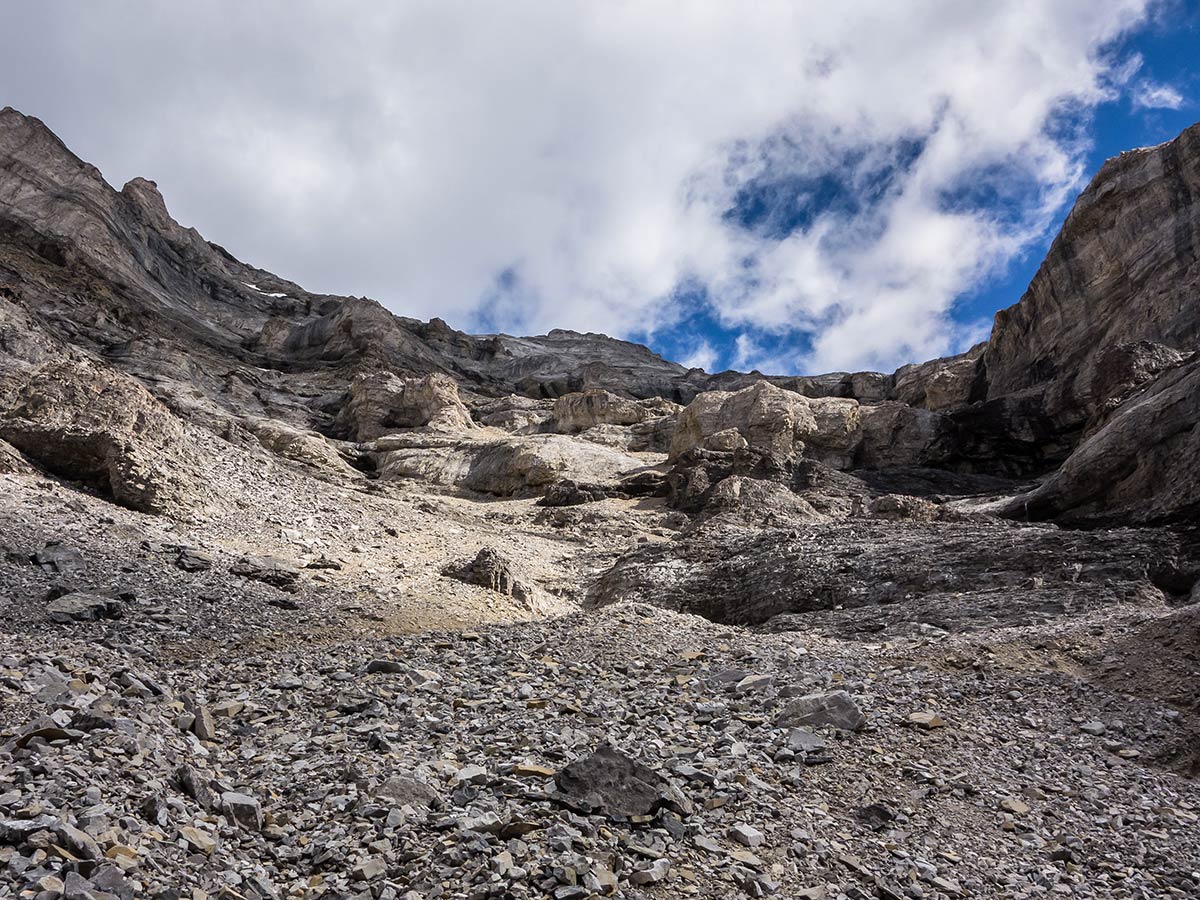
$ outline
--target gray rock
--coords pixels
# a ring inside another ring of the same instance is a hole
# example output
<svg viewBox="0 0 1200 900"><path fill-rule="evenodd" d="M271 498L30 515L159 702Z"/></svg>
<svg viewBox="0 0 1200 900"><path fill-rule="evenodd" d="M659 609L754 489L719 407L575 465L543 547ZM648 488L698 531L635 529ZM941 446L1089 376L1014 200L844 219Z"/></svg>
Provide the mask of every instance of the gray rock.
<svg viewBox="0 0 1200 900"><path fill-rule="evenodd" d="M123 614L123 605L119 600L95 594L81 593L70 593L52 600L46 607L46 616L49 621L62 624L83 621L92 621L101 619L118 618Z"/></svg>
<svg viewBox="0 0 1200 900"><path fill-rule="evenodd" d="M250 831L261 831L263 823L263 813L259 801L253 797L243 793L226 791L221 794L221 811L229 820Z"/></svg>
<svg viewBox="0 0 1200 900"><path fill-rule="evenodd" d="M666 778L609 745L603 745L594 754L571 763L555 775L556 790L552 797L565 806L585 814L600 814L614 820L639 820L653 817L665 808L682 815L691 815L693 805Z"/></svg>
<svg viewBox="0 0 1200 900"><path fill-rule="evenodd" d="M868 720L847 692L839 690L830 692L810 694L790 700L777 717L776 722L781 727L816 726L831 726L841 730L854 731L862 730Z"/></svg>

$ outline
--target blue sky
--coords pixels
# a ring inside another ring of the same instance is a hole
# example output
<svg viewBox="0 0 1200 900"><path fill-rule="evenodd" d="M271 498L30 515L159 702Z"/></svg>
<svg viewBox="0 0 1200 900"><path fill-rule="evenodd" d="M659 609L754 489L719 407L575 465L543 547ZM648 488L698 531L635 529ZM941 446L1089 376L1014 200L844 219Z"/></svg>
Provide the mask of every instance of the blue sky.
<svg viewBox="0 0 1200 900"><path fill-rule="evenodd" d="M1077 193L1107 156L1168 139L1199 118L1200 0L866 0L642 1L510 0L503 4L418 0L361 6L353 16L322 0L214 0L201 4L16 0L1 5L0 101L41 118L116 187L138 175L156 181L174 217L246 260L319 292L371 297L402 316L442 318L464 331L538 334L558 326L640 340L669 357L717 370L728 367L781 373L881 369L961 351L986 336L993 313L1019 299Z"/></svg>
<svg viewBox="0 0 1200 900"><path fill-rule="evenodd" d="M1066 126L1077 130L1082 141L1086 183L1107 159L1129 149L1160 144L1200 120L1200 5L1191 2L1167 5L1141 27L1108 46L1105 51L1125 61L1140 60L1136 73L1115 97L1068 118ZM713 311L705 291L683 289L690 312L674 327L631 334L668 359L683 360L695 353L698 341L713 348L709 371L743 367L757 358L780 360L804 356L811 344L809 335L801 331L755 331L723 323ZM951 317L967 329L989 326L995 312L1017 302L1036 272L1074 199L1059 206L1043 236L1015 255L982 283L956 297ZM806 224L814 209L854 201L853 195L838 180L825 178L795 192L811 199L810 205L797 208L773 201L769 191L749 194L729 214L758 222L769 218L774 229L785 231ZM1004 198L988 197L983 202L1003 215ZM1147 86L1164 88L1161 96L1138 96ZM749 358L739 348L749 342L757 349ZM950 350L963 350L972 343L968 337ZM772 371L800 372L785 366L766 367ZM1019 205L1023 198L1019 194L1013 199Z"/></svg>

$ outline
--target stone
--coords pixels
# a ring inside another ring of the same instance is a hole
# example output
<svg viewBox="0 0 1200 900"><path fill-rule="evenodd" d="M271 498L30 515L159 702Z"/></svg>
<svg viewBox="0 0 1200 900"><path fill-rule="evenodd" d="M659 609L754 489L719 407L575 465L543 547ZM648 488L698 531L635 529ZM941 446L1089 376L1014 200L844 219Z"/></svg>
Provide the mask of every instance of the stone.
<svg viewBox="0 0 1200 900"><path fill-rule="evenodd" d="M394 775L387 778L376 790L375 797L396 806L407 806L435 808L439 805L439 795L432 786L414 777L405 775Z"/></svg>
<svg viewBox="0 0 1200 900"><path fill-rule="evenodd" d="M49 602L46 607L46 618L51 622L65 624L76 622L120 618L123 613L123 605L119 600L95 594L81 593L68 593Z"/></svg>
<svg viewBox="0 0 1200 900"><path fill-rule="evenodd" d="M534 588L518 577L516 565L493 548L483 546L472 559L452 564L443 570L443 574L468 584L477 585L507 596L512 597L520 603L531 604L535 598Z"/></svg>
<svg viewBox="0 0 1200 900"><path fill-rule="evenodd" d="M825 739L806 728L792 728L789 732L787 744L790 749L806 753L816 753L824 750L827 745Z"/></svg>
<svg viewBox="0 0 1200 900"><path fill-rule="evenodd" d="M210 498L202 476L199 447L185 425L133 378L96 364L62 359L15 377L20 381L0 388L0 437L44 469L97 490L114 501L139 511L156 514L183 514L200 507Z"/></svg>
<svg viewBox="0 0 1200 900"><path fill-rule="evenodd" d="M263 582L284 592L295 592L300 590L302 580L300 570L290 562L274 557L262 557L244 556L229 569L232 574L245 578Z"/></svg>
<svg viewBox="0 0 1200 900"><path fill-rule="evenodd" d="M926 730L941 728L946 726L946 721L936 714L931 711L925 710L919 710L913 712L908 715L906 720L907 724Z"/></svg>
<svg viewBox="0 0 1200 900"><path fill-rule="evenodd" d="M433 374L417 378L403 378L386 370L357 376L351 384L348 399L338 415L338 423L355 441L370 441L397 429L426 428L437 431L460 431L475 427L470 414L460 397L457 384L452 378L442 374Z"/></svg>
<svg viewBox="0 0 1200 900"><path fill-rule="evenodd" d="M658 859L632 871L629 875L630 883L639 886L657 884L667 879L671 869L670 862L665 859Z"/></svg>
<svg viewBox="0 0 1200 900"><path fill-rule="evenodd" d="M195 827L186 825L179 828L179 835L191 849L210 857L219 845L216 837L205 831Z"/></svg>
<svg viewBox="0 0 1200 900"><path fill-rule="evenodd" d="M213 562L212 556L194 548L181 547L177 552L175 562L176 566L185 572L195 572L206 571L212 568Z"/></svg>
<svg viewBox="0 0 1200 900"><path fill-rule="evenodd" d="M357 864L353 869L351 874L354 880L368 882L375 881L387 874L387 865L384 859L378 856L371 856Z"/></svg>
<svg viewBox="0 0 1200 900"><path fill-rule="evenodd" d="M1032 810L1028 804L1016 797L1007 797L1001 800L1000 806L1003 810L1017 816L1022 816L1027 814Z"/></svg>
<svg viewBox="0 0 1200 900"><path fill-rule="evenodd" d="M212 711L206 706L197 706L194 712L194 720L190 729L201 741L217 741L217 734Z"/></svg>
<svg viewBox="0 0 1200 900"><path fill-rule="evenodd" d="M77 549L61 543L54 542L49 544L32 555L31 561L38 566L47 574L53 575L76 576L83 575L86 569L86 562L83 556Z"/></svg>
<svg viewBox="0 0 1200 900"><path fill-rule="evenodd" d="M263 826L263 814L259 801L253 797L243 793L227 791L221 794L221 809L226 818L243 828L250 831L260 831Z"/></svg>
<svg viewBox="0 0 1200 900"><path fill-rule="evenodd" d="M555 775L556 789L552 798L581 814L600 814L617 821L648 819L666 808L681 815L691 815L693 805L660 774L619 751L610 744L605 744L590 755L567 765Z"/></svg>
<svg viewBox="0 0 1200 900"><path fill-rule="evenodd" d="M831 726L841 730L857 731L865 727L867 720L865 716L847 692L838 691L810 694L790 700L776 718L777 725L781 727L816 726Z"/></svg>
<svg viewBox="0 0 1200 900"><path fill-rule="evenodd" d="M367 674L401 674L408 671L408 667L396 660L386 659L372 659L367 665L365 670Z"/></svg>
<svg viewBox="0 0 1200 900"><path fill-rule="evenodd" d="M727 833L729 838L737 843L749 848L754 848L760 846L765 839L765 835L757 829L751 826L739 823L729 828Z"/></svg>

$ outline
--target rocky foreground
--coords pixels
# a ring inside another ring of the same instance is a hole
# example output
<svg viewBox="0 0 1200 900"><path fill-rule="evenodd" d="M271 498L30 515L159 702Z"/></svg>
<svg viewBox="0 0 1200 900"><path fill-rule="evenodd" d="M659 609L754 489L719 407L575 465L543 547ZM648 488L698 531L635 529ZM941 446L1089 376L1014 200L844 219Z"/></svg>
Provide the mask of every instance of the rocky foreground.
<svg viewBox="0 0 1200 900"><path fill-rule="evenodd" d="M1111 159L1081 196L1025 297L998 315L991 339L962 355L886 372L779 378L684 369L640 347L598 335L475 336L393 315L369 299L318 295L245 263L173 220L153 183L138 178L116 191L36 120L5 108L0 128L0 895L45 900L367 898L721 898L1194 897L1200 895L1200 541L1199 315L1200 125L1167 144Z"/></svg>

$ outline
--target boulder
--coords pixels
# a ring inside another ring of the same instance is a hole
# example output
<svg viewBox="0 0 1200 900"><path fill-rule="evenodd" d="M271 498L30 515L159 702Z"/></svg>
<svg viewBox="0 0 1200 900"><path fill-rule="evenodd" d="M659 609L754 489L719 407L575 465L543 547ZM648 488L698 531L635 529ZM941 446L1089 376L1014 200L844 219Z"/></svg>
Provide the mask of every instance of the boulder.
<svg viewBox="0 0 1200 900"><path fill-rule="evenodd" d="M614 821L646 821L666 808L685 816L691 814L693 805L665 777L609 745L603 745L591 755L567 765L555 775L556 790L552 795L554 800L583 815L602 815Z"/></svg>
<svg viewBox="0 0 1200 900"><path fill-rule="evenodd" d="M301 584L301 574L299 569L288 561L272 557L262 557L244 556L230 567L230 573L241 577L266 583L280 590L293 593L299 591Z"/></svg>
<svg viewBox="0 0 1200 900"><path fill-rule="evenodd" d="M381 371L358 376L352 383L347 401L338 414L336 424L355 441L370 441L397 429L427 428L436 431L461 431L475 427L470 414L459 395L457 383L450 376L436 373L416 378L403 378L391 372Z"/></svg>
<svg viewBox="0 0 1200 900"><path fill-rule="evenodd" d="M555 431L565 434L575 434L600 425L631 425L645 420L650 414L647 409L635 401L621 397L602 389L594 389L583 392L566 394L556 399L553 408L552 420Z"/></svg>
<svg viewBox="0 0 1200 900"><path fill-rule="evenodd" d="M83 621L91 621L109 618L117 618L121 616L123 607L120 601L101 595L86 593L68 593L53 600L46 606L46 616L49 621L61 624Z"/></svg>
<svg viewBox="0 0 1200 900"><path fill-rule="evenodd" d="M831 726L840 730L853 731L861 730L868 720L847 692L839 691L810 694L790 700L777 717L776 725L783 728L793 728L805 726Z"/></svg>
<svg viewBox="0 0 1200 900"><path fill-rule="evenodd" d="M512 597L522 603L529 605L534 597L534 589L517 577L514 564L493 548L483 547L473 559L452 564L443 569L443 574L465 583L481 586L501 594Z"/></svg>
<svg viewBox="0 0 1200 900"><path fill-rule="evenodd" d="M315 432L304 430L277 420L250 417L240 420L241 424L250 431L264 448L278 456L308 465L314 468L341 474L351 474L353 470L324 436Z"/></svg>
<svg viewBox="0 0 1200 900"><path fill-rule="evenodd" d="M387 479L416 478L438 485L450 485L499 496L527 496L540 494L552 485L566 479L589 484L613 484L629 473L645 465L642 461L615 450L562 435L544 434L523 436L506 436L490 439L390 436L375 443L380 477Z"/></svg>
<svg viewBox="0 0 1200 900"><path fill-rule="evenodd" d="M817 431L817 422L808 399L798 394L762 381L736 392L712 391L699 394L680 414L669 452L669 458L674 461L688 451L705 445L706 438L734 430L750 447L782 457L790 457L803 450L805 438Z"/></svg>
<svg viewBox="0 0 1200 900"><path fill-rule="evenodd" d="M94 488L117 503L148 513L180 513L201 506L208 498L198 448L184 425L132 378L93 363L61 360L41 366L26 377L11 377L0 381L0 436L47 471Z"/></svg>

